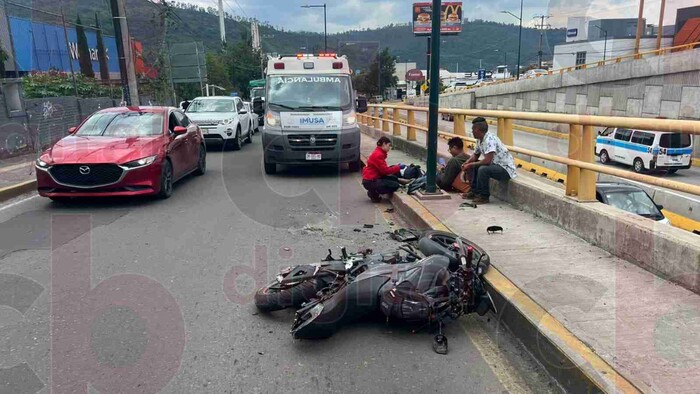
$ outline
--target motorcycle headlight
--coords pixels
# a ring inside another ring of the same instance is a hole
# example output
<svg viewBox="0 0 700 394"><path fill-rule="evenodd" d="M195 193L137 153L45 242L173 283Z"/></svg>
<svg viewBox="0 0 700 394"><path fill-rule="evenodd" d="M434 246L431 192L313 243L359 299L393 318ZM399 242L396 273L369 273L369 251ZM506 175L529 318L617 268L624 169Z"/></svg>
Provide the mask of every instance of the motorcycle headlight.
<svg viewBox="0 0 700 394"><path fill-rule="evenodd" d="M280 119L271 113L268 113L266 117L266 121L268 126L274 127L280 124Z"/></svg>
<svg viewBox="0 0 700 394"><path fill-rule="evenodd" d="M40 159L37 159L35 164L36 164L37 167L42 169L46 169L51 166L46 162Z"/></svg>
<svg viewBox="0 0 700 394"><path fill-rule="evenodd" d="M151 164L156 160L157 156L158 155L153 155L155 156L151 156L136 160L124 164L121 166L126 167L131 169L136 168L143 167L147 166Z"/></svg>

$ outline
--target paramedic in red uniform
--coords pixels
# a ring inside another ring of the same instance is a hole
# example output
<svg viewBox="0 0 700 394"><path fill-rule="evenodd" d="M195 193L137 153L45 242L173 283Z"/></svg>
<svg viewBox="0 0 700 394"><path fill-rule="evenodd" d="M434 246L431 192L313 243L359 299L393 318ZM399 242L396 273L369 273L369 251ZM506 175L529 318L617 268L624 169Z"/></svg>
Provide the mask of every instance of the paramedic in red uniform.
<svg viewBox="0 0 700 394"><path fill-rule="evenodd" d="M396 191L402 185L408 184L411 181L399 178L403 165L388 166L386 162L388 153L391 149L391 140L387 137L383 136L377 142L377 147L369 157L366 166L363 171L363 179L362 183L366 190L369 198L374 202L381 202L381 194L390 194Z"/></svg>

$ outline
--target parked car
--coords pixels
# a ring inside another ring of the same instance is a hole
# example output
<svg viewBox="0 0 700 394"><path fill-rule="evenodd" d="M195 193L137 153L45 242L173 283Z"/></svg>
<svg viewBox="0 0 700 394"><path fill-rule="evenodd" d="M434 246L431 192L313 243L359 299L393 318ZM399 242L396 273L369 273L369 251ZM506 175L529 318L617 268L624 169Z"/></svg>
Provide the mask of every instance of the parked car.
<svg viewBox="0 0 700 394"><path fill-rule="evenodd" d="M200 97L193 99L186 111L191 120L199 125L206 140L217 140L223 143L225 148L231 148L235 150L241 149L244 141L248 143L252 142L252 130L250 127L249 113L240 97L224 96L211 96L207 97Z"/></svg>
<svg viewBox="0 0 700 394"><path fill-rule="evenodd" d="M249 118L252 132L253 134L258 131L259 131L259 127L261 119L261 117L253 111L252 103L248 102L244 102L244 104L248 113Z"/></svg>
<svg viewBox="0 0 700 394"><path fill-rule="evenodd" d="M85 120L82 124L69 130L70 135L62 139L42 154L36 162L38 191L40 195L55 200L63 200L73 197L157 195L162 198L168 198L172 194L174 182L192 173L203 175L206 170L206 149L201 131L180 109L164 107L119 107L98 111Z"/></svg>
<svg viewBox="0 0 700 394"><path fill-rule="evenodd" d="M649 195L642 189L634 185L622 183L604 182L598 182L596 186L596 199L605 204L610 205L628 212L648 218L666 224L671 224L661 211L663 210L663 206L657 205Z"/></svg>
<svg viewBox="0 0 700 394"><path fill-rule="evenodd" d="M543 75L548 75L548 71L544 69L531 69L524 73L524 78L532 78L537 77Z"/></svg>
<svg viewBox="0 0 700 394"><path fill-rule="evenodd" d="M633 130L622 128L608 128L599 133L596 142L596 148L595 152L602 164L607 164L613 161L633 166L635 172L640 173L646 170L665 170L669 173L674 173L680 169L690 169L693 150L693 135L681 133Z"/></svg>

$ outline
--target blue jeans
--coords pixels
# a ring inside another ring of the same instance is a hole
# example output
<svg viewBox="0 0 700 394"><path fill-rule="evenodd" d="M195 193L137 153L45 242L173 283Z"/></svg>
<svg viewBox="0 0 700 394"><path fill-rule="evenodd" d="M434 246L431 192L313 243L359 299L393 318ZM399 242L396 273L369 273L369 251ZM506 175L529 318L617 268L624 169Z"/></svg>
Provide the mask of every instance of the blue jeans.
<svg viewBox="0 0 700 394"><path fill-rule="evenodd" d="M495 179L499 181L507 181L511 179L507 171L499 165L495 164L489 164L491 165L474 167L472 177L472 189L477 196L488 198L490 195L490 187L489 183L490 179Z"/></svg>

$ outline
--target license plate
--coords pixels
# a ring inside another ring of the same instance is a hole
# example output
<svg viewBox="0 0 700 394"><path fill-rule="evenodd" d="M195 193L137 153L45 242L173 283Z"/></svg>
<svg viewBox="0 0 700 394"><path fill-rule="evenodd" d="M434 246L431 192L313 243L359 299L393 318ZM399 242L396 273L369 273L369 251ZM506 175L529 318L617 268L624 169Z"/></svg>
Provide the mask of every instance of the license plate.
<svg viewBox="0 0 700 394"><path fill-rule="evenodd" d="M669 162L676 163L681 163L682 159L680 156L669 156L668 159Z"/></svg>
<svg viewBox="0 0 700 394"><path fill-rule="evenodd" d="M306 153L306 160L322 160L322 154L319 152L310 152Z"/></svg>

